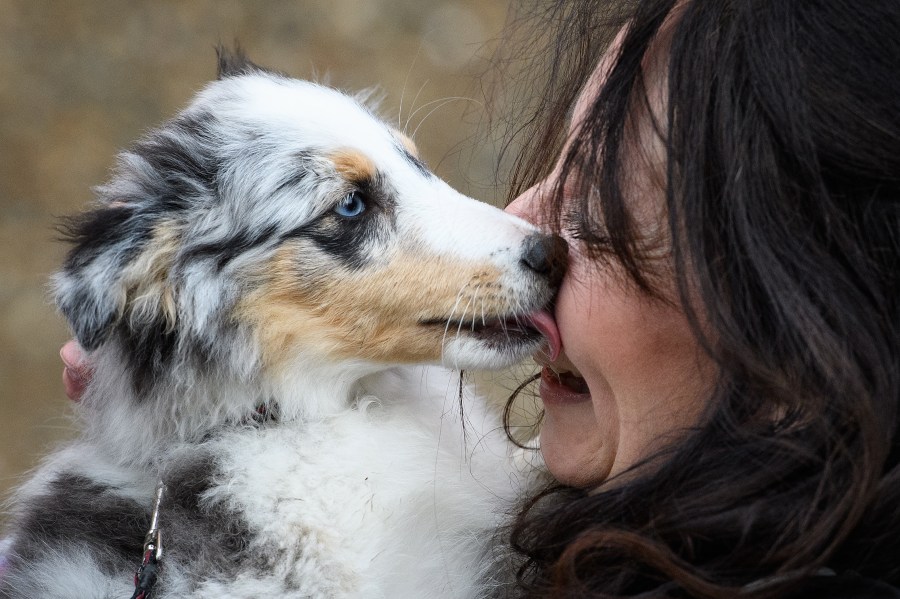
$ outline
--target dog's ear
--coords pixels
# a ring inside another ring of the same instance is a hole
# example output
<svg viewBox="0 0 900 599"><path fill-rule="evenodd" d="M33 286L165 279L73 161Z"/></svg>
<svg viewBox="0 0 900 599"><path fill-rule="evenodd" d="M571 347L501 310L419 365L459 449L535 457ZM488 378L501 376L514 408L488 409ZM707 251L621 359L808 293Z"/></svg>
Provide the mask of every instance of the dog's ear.
<svg viewBox="0 0 900 599"><path fill-rule="evenodd" d="M236 43L233 50L221 45L216 46L217 64L217 79L221 80L229 77L233 77L247 74L255 72L264 72L265 69L254 63L247 57L243 49Z"/></svg>
<svg viewBox="0 0 900 599"><path fill-rule="evenodd" d="M128 232L133 233L134 226L128 224L133 215L132 209L124 205L111 205L66 220L59 230L74 246L69 253L62 270L53 277L53 290L57 305L70 324L79 343L87 350L93 350L103 343L122 317L126 293L122 280L122 266L136 251L135 241L129 238Z"/></svg>
<svg viewBox="0 0 900 599"><path fill-rule="evenodd" d="M261 66L251 61L239 44L235 43L234 48L230 49L220 44L216 46L217 64L217 79L221 80L226 78L255 73L264 73L275 76L286 77L286 75L278 71Z"/></svg>
<svg viewBox="0 0 900 599"><path fill-rule="evenodd" d="M60 310L68 320L82 346L89 350L97 349L116 328L140 341L155 331L171 332L175 318L174 292L168 277L179 247L181 231L179 223L184 222L191 206L212 202L215 196L214 188L219 166L214 155L217 123L207 112L196 110L188 115L182 115L147 135L129 150L120 154L116 170L111 180L95 189L101 207L67 220L60 229L72 246L61 271L54 278L54 298Z"/></svg>

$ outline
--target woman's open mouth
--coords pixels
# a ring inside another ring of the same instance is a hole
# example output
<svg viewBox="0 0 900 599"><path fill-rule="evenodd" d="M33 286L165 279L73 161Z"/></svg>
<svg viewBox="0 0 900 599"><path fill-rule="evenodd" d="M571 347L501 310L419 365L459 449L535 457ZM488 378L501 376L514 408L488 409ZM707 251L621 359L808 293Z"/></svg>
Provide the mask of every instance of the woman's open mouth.
<svg viewBox="0 0 900 599"><path fill-rule="evenodd" d="M551 340L549 353L539 352L532 357L542 368L540 376L540 395L545 404L568 404L584 402L591 399L590 390L586 381L577 369L562 352L560 335L552 316L548 315L552 331L550 335L545 335Z"/></svg>
<svg viewBox="0 0 900 599"><path fill-rule="evenodd" d="M590 391L584 378L574 372L557 372L549 366L543 366L541 371L540 396L545 405L580 403L591 399Z"/></svg>
<svg viewBox="0 0 900 599"><path fill-rule="evenodd" d="M556 384L560 385L576 393L590 393L585 379L574 373L568 372L557 373L551 367L545 367L542 370L542 377L550 377L554 380Z"/></svg>

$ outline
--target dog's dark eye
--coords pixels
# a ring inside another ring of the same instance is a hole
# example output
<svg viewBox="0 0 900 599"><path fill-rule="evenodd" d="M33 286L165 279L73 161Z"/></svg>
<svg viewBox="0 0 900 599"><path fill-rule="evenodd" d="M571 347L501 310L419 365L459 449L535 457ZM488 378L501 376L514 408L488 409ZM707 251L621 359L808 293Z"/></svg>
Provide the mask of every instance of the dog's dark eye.
<svg viewBox="0 0 900 599"><path fill-rule="evenodd" d="M342 217L349 218L357 217L366 210L366 201L364 196L357 190L346 195L334 209L335 213Z"/></svg>

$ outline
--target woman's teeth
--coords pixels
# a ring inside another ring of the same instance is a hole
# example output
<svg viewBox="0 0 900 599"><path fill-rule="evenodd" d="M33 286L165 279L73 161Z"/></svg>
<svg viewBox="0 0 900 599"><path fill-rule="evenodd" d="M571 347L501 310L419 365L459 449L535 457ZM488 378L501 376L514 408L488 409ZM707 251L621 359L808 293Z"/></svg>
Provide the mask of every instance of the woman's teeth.
<svg viewBox="0 0 900 599"><path fill-rule="evenodd" d="M546 367L550 369L553 373L559 377L565 375L569 375L574 376L579 378L583 378L580 373L574 367L568 368L564 367L560 365L546 364Z"/></svg>
<svg viewBox="0 0 900 599"><path fill-rule="evenodd" d="M570 371L566 371L560 372L550 366L547 367L561 384L578 393L588 393L589 389L585 380L580 374Z"/></svg>
<svg viewBox="0 0 900 599"><path fill-rule="evenodd" d="M554 377L561 384L578 393L589 393L587 384L580 372L571 364L565 355L560 355L557 360L553 361L548 360L546 356L536 354L534 357L535 361L545 370L545 375Z"/></svg>

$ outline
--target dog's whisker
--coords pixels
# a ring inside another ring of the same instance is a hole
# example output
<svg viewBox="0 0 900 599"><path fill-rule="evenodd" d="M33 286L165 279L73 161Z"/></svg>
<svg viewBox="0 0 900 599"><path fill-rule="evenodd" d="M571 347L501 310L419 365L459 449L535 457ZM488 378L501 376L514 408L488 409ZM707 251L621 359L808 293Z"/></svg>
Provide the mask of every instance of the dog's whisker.
<svg viewBox="0 0 900 599"><path fill-rule="evenodd" d="M458 324L456 334L456 339L460 339L459 338L461 334L463 325L465 321L469 308L473 301L474 295L470 295L468 301L462 311ZM459 369L458 361L455 361L454 366L457 369ZM467 284L466 288L469 286Z"/></svg>
<svg viewBox="0 0 900 599"><path fill-rule="evenodd" d="M478 293L482 288L482 284L479 283L474 287L472 299L470 303L475 304L478 297ZM473 304L473 313L471 321L471 326L470 328L471 332L475 332L476 322L474 306ZM481 303L483 309L483 300ZM483 312L482 314L482 323L483 321Z"/></svg>
<svg viewBox="0 0 900 599"><path fill-rule="evenodd" d="M450 325L453 319L453 317L465 291L466 287L465 285L458 291L455 302L449 314L448 315L441 342L441 346L442 362L443 360L443 354L446 344Z"/></svg>
<svg viewBox="0 0 900 599"><path fill-rule="evenodd" d="M517 298L513 298L512 306L513 310L513 317L518 325L518 313L521 308L521 304ZM509 340L510 338L508 327L508 323L505 319L500 322L500 327L506 339Z"/></svg>
<svg viewBox="0 0 900 599"><path fill-rule="evenodd" d="M485 326L486 324L484 306L485 302L483 297L482 296L481 303L481 318L482 326Z"/></svg>
<svg viewBox="0 0 900 599"><path fill-rule="evenodd" d="M424 83L420 87L412 101L412 106L415 107L417 101L420 95L429 81L427 78ZM414 109L412 113L408 116L404 124L403 130L405 131L408 130L411 120L416 113L417 113L419 109Z"/></svg>
<svg viewBox="0 0 900 599"><path fill-rule="evenodd" d="M461 315L457 329L457 338L459 337L462 331L463 323L464 325L468 312L469 308L472 304L475 295L470 295L469 299L464 308Z"/></svg>
<svg viewBox="0 0 900 599"><path fill-rule="evenodd" d="M450 97L439 100L436 100L425 104L418 109L413 114L417 113L420 110L436 102L441 102L427 113L420 121L410 137L415 138L416 133L428 118L432 114L439 109L454 101L463 100L480 104L481 103L472 98L464 97ZM409 120L411 120L412 114Z"/></svg>
<svg viewBox="0 0 900 599"><path fill-rule="evenodd" d="M457 97L445 97L429 101L423 104L414 110L407 118L406 123L407 128L412 119L421 111L437 103L445 103L456 98ZM418 93L421 93L422 89L421 87ZM417 93L416 99L418 99L418 95ZM463 97L458 98L463 100Z"/></svg>
<svg viewBox="0 0 900 599"><path fill-rule="evenodd" d="M397 122L398 129L403 129L402 120L403 100L404 102L405 92L410 76L420 54L424 43L424 38L419 41L417 49L409 68L406 73L401 91L401 95L399 104ZM413 101L413 106L415 103L415 98ZM421 92L421 87L419 91Z"/></svg>

